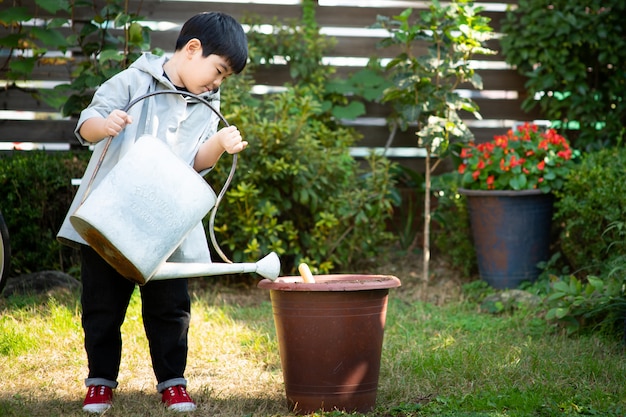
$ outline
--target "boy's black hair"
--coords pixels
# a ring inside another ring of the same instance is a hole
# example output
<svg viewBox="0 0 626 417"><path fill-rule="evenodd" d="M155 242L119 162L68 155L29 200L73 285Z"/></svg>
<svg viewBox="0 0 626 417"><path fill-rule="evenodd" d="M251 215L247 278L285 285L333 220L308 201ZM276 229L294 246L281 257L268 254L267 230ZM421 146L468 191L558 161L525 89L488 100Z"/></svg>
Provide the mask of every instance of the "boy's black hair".
<svg viewBox="0 0 626 417"><path fill-rule="evenodd" d="M247 38L241 25L232 16L219 12L208 12L195 15L185 22L176 41L176 50L182 49L190 39L196 38L200 40L203 50L203 56L208 56L212 54L218 55L224 57L229 63L234 73L240 73L246 65L248 56Z"/></svg>

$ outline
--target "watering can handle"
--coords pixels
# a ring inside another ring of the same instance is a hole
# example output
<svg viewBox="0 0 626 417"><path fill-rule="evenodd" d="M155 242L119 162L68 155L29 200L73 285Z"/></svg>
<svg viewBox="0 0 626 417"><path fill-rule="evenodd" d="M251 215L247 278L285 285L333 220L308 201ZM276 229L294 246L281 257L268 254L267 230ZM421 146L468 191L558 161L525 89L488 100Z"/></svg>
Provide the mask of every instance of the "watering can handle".
<svg viewBox="0 0 626 417"><path fill-rule="evenodd" d="M233 159L230 172L225 183L217 197L215 204L210 214L209 223L209 233L212 245L224 262L229 263L233 263L223 252L219 246L215 237L214 224L217 209L235 174L237 163L237 154L233 154ZM205 98L190 92L174 90L159 90L150 92L136 98L127 104L122 110L126 112L133 106L140 101L146 98L162 94L174 94L192 97L198 100L210 108L218 117L223 124L228 127L228 123L221 113ZM105 145L102 153L96 165L82 198L81 205L84 201L89 193L94 180L113 139L113 136L109 136Z"/></svg>

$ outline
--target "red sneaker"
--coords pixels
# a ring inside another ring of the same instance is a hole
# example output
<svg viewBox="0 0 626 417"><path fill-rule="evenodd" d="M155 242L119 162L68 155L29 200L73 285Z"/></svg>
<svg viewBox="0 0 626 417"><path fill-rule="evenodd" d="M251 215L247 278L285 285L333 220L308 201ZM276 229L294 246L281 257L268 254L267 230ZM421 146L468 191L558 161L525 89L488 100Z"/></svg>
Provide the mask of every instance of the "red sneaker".
<svg viewBox="0 0 626 417"><path fill-rule="evenodd" d="M167 388L162 392L162 401L166 406L168 410L180 412L188 412L196 410L196 405L187 392L185 387L181 385L171 387Z"/></svg>
<svg viewBox="0 0 626 417"><path fill-rule="evenodd" d="M94 386L89 386L87 394L83 403L83 410L87 412L94 413L103 413L111 407L112 401L112 389L109 387L101 385L96 385Z"/></svg>

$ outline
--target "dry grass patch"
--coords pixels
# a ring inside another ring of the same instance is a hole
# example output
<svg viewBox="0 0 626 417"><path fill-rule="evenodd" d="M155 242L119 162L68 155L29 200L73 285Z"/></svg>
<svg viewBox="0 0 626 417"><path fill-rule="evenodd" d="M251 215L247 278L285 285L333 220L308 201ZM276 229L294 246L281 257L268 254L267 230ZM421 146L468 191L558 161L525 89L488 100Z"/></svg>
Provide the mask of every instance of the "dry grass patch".
<svg viewBox="0 0 626 417"><path fill-rule="evenodd" d="M187 375L190 393L198 404L198 415L237 416L260 412L264 415L275 415L285 411L279 356L272 336L273 327L271 307L264 297L253 289L235 291L242 297L235 297L234 290L226 288L211 291L198 287L193 293L192 316L189 341L190 347ZM0 373L2 377L0 395L0 416L84 416L81 405L85 390L83 382L87 372L77 294L59 293L43 299L32 298L24 301L22 306L2 309L3 335L0 342ZM105 414L111 416L149 416L172 415L160 406L160 397L155 390L156 380L153 374L141 316L138 293L133 296L122 330L124 346L119 378L119 388L115 390L114 407ZM253 314L257 317L240 317L238 301L258 306L246 309L246 314Z"/></svg>

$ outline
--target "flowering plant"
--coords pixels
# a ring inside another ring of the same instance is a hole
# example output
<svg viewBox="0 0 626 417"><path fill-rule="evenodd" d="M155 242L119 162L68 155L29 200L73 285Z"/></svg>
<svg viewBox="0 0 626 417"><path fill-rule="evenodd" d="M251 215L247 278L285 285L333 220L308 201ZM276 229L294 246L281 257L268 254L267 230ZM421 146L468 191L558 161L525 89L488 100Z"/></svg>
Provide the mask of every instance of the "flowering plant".
<svg viewBox="0 0 626 417"><path fill-rule="evenodd" d="M575 154L566 139L551 128L544 132L540 132L537 125L526 123L515 130L509 130L506 135L496 135L491 142L476 144L472 142L465 144L461 150L460 156L462 160L457 170L461 176L461 186L467 189L482 190L519 190L540 189L544 194L562 187L564 179L568 174Z"/></svg>

